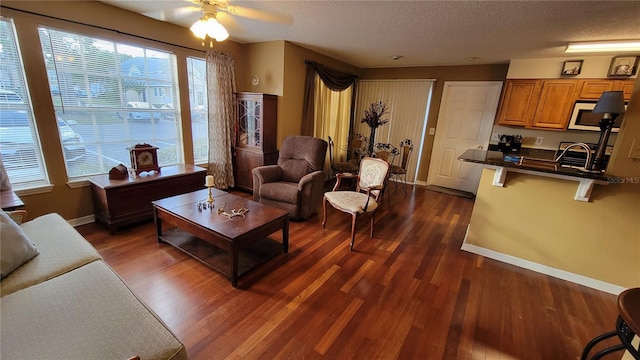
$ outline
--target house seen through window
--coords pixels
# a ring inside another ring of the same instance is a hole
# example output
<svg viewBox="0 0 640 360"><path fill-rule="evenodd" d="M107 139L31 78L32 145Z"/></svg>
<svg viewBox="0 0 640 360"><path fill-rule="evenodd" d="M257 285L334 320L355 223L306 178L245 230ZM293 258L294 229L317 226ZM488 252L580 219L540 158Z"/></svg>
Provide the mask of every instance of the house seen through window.
<svg viewBox="0 0 640 360"><path fill-rule="evenodd" d="M158 158L161 166L183 162L179 109L173 105L178 103L178 93L176 55L168 52L100 39L46 27L38 27L52 98L57 119L65 124L60 132L68 178L76 178L105 173L118 164L130 165L128 147L141 143L147 143L158 147Z"/></svg>

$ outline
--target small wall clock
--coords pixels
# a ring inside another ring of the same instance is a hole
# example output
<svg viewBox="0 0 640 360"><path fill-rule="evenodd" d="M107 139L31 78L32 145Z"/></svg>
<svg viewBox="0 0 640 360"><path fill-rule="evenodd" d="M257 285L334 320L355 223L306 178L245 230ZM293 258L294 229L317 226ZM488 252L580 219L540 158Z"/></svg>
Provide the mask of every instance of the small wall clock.
<svg viewBox="0 0 640 360"><path fill-rule="evenodd" d="M148 172L153 171L160 172L160 168L158 164L157 151L158 148L154 146L144 143L146 144L138 144L132 147L129 147L128 149L130 153L131 165L131 170L137 175L143 172Z"/></svg>

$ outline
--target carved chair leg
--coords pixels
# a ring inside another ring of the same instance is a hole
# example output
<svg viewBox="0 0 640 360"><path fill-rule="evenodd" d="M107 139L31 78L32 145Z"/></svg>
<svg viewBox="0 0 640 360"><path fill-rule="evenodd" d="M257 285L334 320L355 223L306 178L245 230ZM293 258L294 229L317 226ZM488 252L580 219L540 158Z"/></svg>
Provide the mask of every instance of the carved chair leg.
<svg viewBox="0 0 640 360"><path fill-rule="evenodd" d="M327 201L326 197L323 197L323 217L322 228L325 228L327 217Z"/></svg>
<svg viewBox="0 0 640 360"><path fill-rule="evenodd" d="M350 250L352 251L353 249L355 237L355 231L357 219L357 214L352 214L352 222L351 237Z"/></svg>

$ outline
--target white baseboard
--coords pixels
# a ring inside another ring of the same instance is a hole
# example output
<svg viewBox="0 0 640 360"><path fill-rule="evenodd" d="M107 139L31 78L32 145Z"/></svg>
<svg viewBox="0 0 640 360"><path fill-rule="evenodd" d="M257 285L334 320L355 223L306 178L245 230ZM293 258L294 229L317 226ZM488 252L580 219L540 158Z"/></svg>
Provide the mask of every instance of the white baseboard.
<svg viewBox="0 0 640 360"><path fill-rule="evenodd" d="M469 227L466 233L461 249L462 250L492 259L523 268L571 282L615 295L618 295L627 288L595 279L536 263L523 259L474 245L466 243Z"/></svg>
<svg viewBox="0 0 640 360"><path fill-rule="evenodd" d="M68 220L69 223L74 227L81 225L83 225L95 222L95 216L93 215L88 215L82 217Z"/></svg>

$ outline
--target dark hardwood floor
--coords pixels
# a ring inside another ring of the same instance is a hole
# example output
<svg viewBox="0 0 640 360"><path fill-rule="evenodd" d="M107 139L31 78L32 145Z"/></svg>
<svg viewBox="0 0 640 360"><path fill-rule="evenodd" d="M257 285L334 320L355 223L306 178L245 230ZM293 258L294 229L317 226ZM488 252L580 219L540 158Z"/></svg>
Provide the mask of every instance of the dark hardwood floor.
<svg viewBox="0 0 640 360"><path fill-rule="evenodd" d="M596 335L612 329L617 315L616 296L468 253L460 250L472 209L474 200L429 191L421 187L410 188L408 197L391 187L390 205L387 201L377 214L375 238L369 238L368 218L360 218L354 252L349 252L350 216L330 208L326 230L321 227L322 214L305 221L290 223L290 252L280 255L240 278L238 288L233 288L228 279L169 245L156 243L154 223L147 223L123 229L111 236L102 225L89 224L77 228L95 246L107 262L122 278L168 325L185 345L192 359L568 359L578 359L585 343ZM281 241L281 233L275 233L272 238Z"/></svg>

